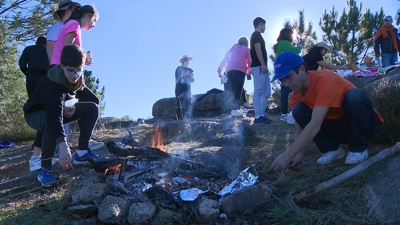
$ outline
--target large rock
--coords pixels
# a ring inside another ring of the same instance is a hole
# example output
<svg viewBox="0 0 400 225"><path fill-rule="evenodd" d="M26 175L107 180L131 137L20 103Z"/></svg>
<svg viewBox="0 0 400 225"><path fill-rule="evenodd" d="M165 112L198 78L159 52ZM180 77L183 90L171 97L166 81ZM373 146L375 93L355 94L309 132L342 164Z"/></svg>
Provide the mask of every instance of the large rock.
<svg viewBox="0 0 400 225"><path fill-rule="evenodd" d="M93 201L98 199L104 197L108 191L107 184L99 183L93 183L95 184L90 184L87 186L83 187L80 189L75 191L74 193L70 194L72 200L72 204L88 204L93 203Z"/></svg>
<svg viewBox="0 0 400 225"><path fill-rule="evenodd" d="M400 155L398 155L393 158L389 160L386 160L387 167L376 175L373 180L368 183L365 187L365 191L364 195L367 200L367 209L369 209L368 215L375 220L380 224L400 224L400 183L399 179L400 175Z"/></svg>
<svg viewBox="0 0 400 225"><path fill-rule="evenodd" d="M383 76L373 82L370 83L362 89L371 100L373 105L376 106L378 105L377 99L377 95L379 95L379 92L383 90L383 88L389 85L393 86L400 85L400 68L395 68Z"/></svg>
<svg viewBox="0 0 400 225"><path fill-rule="evenodd" d="M176 105L177 105L176 101L177 101L175 97L173 98L164 98L159 100L153 104L152 111L152 116L156 117L160 117L165 119L168 118L174 118L176 114Z"/></svg>
<svg viewBox="0 0 400 225"><path fill-rule="evenodd" d="M166 209L162 209L155 215L150 224L152 225L169 224L175 224L174 222L182 221L183 219L182 213L181 215L180 213L170 210ZM168 222L170 223L165 223Z"/></svg>
<svg viewBox="0 0 400 225"><path fill-rule="evenodd" d="M138 224L143 223L152 218L156 211L156 207L150 202L145 202L141 203L136 203L131 206L129 210L128 218L127 218L129 223L132 224Z"/></svg>
<svg viewBox="0 0 400 225"><path fill-rule="evenodd" d="M204 199L199 205L199 212L200 216L206 220L212 220L218 218L220 214L219 211L218 203L216 200L208 199Z"/></svg>
<svg viewBox="0 0 400 225"><path fill-rule="evenodd" d="M103 201L98 210L98 219L104 223L117 223L126 217L128 213L130 204L125 200L118 197L108 196L106 196L106 197Z"/></svg>
<svg viewBox="0 0 400 225"><path fill-rule="evenodd" d="M226 92L216 89L212 89L205 94L197 95L192 96L192 117L208 117L217 116L229 112L233 109L239 108L232 103L233 96L230 92ZM167 119L171 119L175 118L176 108L176 98L163 98L154 103L152 110L152 116ZM183 105L184 110L186 110L186 105Z"/></svg>
<svg viewBox="0 0 400 225"><path fill-rule="evenodd" d="M267 201L271 199L273 193L271 188L269 186L271 182L264 182L244 189L240 191L230 195L223 199L223 201L221 202L223 210L227 215L229 217L235 217L243 215L247 210L252 210L255 206L259 204Z"/></svg>
<svg viewBox="0 0 400 225"><path fill-rule="evenodd" d="M72 200L72 204L75 205L85 203L91 203L98 198L102 197L108 191L106 183L106 177L104 174L93 171L87 171L82 177L71 182L68 192L68 197Z"/></svg>

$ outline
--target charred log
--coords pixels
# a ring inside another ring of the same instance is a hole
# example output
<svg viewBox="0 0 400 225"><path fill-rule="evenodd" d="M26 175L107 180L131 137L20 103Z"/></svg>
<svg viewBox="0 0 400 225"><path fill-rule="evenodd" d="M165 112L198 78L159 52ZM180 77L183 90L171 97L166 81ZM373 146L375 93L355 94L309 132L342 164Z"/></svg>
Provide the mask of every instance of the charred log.
<svg viewBox="0 0 400 225"><path fill-rule="evenodd" d="M198 163L169 154L157 148L149 147L144 148L146 149L138 148L120 148L114 141L109 141L106 145L110 152L118 156L125 156L123 157L132 156L141 157L149 159L158 160L164 161L167 167L173 168L177 167L184 170L198 172L194 174L199 174L204 173L202 177L209 178L214 178L219 179L227 175L227 172L217 168Z"/></svg>

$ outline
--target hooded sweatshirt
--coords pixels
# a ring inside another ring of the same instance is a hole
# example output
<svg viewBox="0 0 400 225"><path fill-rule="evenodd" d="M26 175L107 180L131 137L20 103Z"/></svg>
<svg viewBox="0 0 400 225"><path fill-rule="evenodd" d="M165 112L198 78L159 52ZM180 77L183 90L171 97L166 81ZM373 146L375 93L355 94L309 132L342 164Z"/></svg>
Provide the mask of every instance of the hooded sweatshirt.
<svg viewBox="0 0 400 225"><path fill-rule="evenodd" d="M226 71L237 70L242 72L246 74L250 74L250 66L252 62L252 61L249 48L243 45L235 44L226 54L218 69L219 74L226 66Z"/></svg>
<svg viewBox="0 0 400 225"><path fill-rule="evenodd" d="M297 54L299 54L301 51L301 46L294 47L290 42L291 41L284 40L282 40L273 46L273 49L275 53L275 58L279 56L282 52L293 52Z"/></svg>
<svg viewBox="0 0 400 225"><path fill-rule="evenodd" d="M75 84L71 84L66 77L62 69L58 64L48 71L47 76L41 79L37 85L34 92L27 102L23 108L25 115L31 113L41 110L46 111L46 121L52 133L57 137L56 141L58 145L59 144L64 141L66 141L65 135L63 127L63 108L64 102L73 98L78 90L82 87L82 78L81 76Z"/></svg>

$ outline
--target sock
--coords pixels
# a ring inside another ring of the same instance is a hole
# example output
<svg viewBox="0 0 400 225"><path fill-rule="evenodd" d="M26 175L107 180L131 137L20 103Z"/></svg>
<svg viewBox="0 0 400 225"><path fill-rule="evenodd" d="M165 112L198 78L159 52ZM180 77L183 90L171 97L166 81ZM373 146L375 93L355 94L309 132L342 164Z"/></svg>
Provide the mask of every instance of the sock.
<svg viewBox="0 0 400 225"><path fill-rule="evenodd" d="M85 150L77 150L77 153L76 154L80 157L87 153L89 151Z"/></svg>
<svg viewBox="0 0 400 225"><path fill-rule="evenodd" d="M261 117L265 117L264 113L263 115L262 113Z"/></svg>

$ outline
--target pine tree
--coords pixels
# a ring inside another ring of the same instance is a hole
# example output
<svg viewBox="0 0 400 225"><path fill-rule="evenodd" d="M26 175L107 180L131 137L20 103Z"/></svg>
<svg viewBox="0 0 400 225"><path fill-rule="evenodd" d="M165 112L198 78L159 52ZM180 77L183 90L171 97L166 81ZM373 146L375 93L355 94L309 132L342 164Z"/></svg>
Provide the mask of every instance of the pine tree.
<svg viewBox="0 0 400 225"><path fill-rule="evenodd" d="M10 42L7 39L7 30L5 26L3 26L4 22L0 20L0 95L0 140L9 140L13 141L18 140L25 140L34 137L35 131L28 126L25 121L22 108L27 100L27 95L25 86L24 75L19 69L16 64L18 51L17 50L17 42Z"/></svg>
<svg viewBox="0 0 400 225"><path fill-rule="evenodd" d="M103 115L105 107L104 96L105 98L105 89L104 85L100 90L99 82L100 83L99 79L96 78L91 75L93 75L92 71L85 71L84 75L85 85L99 98L100 102L99 107L100 111L100 115Z"/></svg>
<svg viewBox="0 0 400 225"><path fill-rule="evenodd" d="M352 0L347 0L347 12L344 8L338 21L338 13L333 5L331 12L327 13L326 9L319 23L319 24L323 31L323 39L331 45L332 49L328 62L339 65L343 65L352 62L356 62L364 57L367 52L373 45L373 38L378 29L382 26L384 17L382 9L381 7L379 13L371 14L370 9L366 9L365 13L362 13L362 4L357 5L356 1Z"/></svg>

